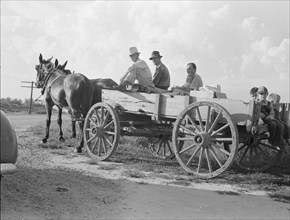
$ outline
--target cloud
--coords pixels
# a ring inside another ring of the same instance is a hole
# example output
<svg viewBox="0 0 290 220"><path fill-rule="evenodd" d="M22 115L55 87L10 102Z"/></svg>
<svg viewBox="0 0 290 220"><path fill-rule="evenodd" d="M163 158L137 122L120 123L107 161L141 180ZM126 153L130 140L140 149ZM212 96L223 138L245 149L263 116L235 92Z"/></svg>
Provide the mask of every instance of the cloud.
<svg viewBox="0 0 290 220"><path fill-rule="evenodd" d="M222 7L215 10L211 10L209 13L209 17L210 16L215 19L222 19L228 16L229 15L230 5L228 4L223 5Z"/></svg>

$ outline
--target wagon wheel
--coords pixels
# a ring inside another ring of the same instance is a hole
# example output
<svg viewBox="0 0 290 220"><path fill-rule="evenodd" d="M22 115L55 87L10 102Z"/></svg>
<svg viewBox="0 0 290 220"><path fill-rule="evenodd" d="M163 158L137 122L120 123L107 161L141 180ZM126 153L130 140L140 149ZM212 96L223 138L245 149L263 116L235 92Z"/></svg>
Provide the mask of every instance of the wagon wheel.
<svg viewBox="0 0 290 220"><path fill-rule="evenodd" d="M158 157L164 159L173 159L175 156L173 149L172 143L172 139L171 135L159 135L159 137L155 137L149 138L149 148L152 154L156 157ZM180 141L179 145L179 149L181 149L183 145L183 141Z"/></svg>
<svg viewBox="0 0 290 220"><path fill-rule="evenodd" d="M113 153L117 147L120 135L120 124L118 116L116 112L113 107L107 104L103 103L97 103L91 107L86 117L84 125L84 139L85 145L89 155L93 158L100 160L105 160L109 158Z"/></svg>
<svg viewBox="0 0 290 220"><path fill-rule="evenodd" d="M225 172L233 162L237 151L238 141L238 134L236 126L232 121L229 113L225 108L218 104L205 101L194 103L188 106L181 112L176 121L173 130L173 146L176 157L183 169L187 172L205 178L213 178ZM224 150L224 144L229 143L231 147L230 151ZM184 141L184 145L182 149L178 149L177 147L180 141Z"/></svg>
<svg viewBox="0 0 290 220"><path fill-rule="evenodd" d="M254 134L248 133L247 137L244 143L240 144L235 162L238 166L244 170L252 172L261 172L265 171L269 169L273 166L280 160L282 153L282 149L275 147L267 141L268 137L265 133L261 134Z"/></svg>

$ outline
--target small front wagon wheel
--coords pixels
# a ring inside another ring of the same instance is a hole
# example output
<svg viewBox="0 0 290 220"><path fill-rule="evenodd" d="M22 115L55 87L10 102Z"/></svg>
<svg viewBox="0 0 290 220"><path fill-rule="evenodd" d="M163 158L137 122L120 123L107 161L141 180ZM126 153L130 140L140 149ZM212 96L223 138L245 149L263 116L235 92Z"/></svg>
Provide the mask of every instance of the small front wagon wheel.
<svg viewBox="0 0 290 220"><path fill-rule="evenodd" d="M109 158L114 152L117 147L120 136L120 124L118 116L114 108L108 104L102 103L97 103L91 107L85 119L84 128L84 141L89 155L93 158L100 160L105 160Z"/></svg>
<svg viewBox="0 0 290 220"><path fill-rule="evenodd" d="M233 162L237 151L238 141L238 134L236 126L233 122L228 111L220 105L212 102L203 101L201 102L196 102L188 106L181 112L176 121L173 130L173 144L174 152L179 163L186 172L205 178L213 178L225 172L227 168L229 168ZM181 141L185 142L182 148L177 147ZM230 146L230 149L225 149L225 145Z"/></svg>

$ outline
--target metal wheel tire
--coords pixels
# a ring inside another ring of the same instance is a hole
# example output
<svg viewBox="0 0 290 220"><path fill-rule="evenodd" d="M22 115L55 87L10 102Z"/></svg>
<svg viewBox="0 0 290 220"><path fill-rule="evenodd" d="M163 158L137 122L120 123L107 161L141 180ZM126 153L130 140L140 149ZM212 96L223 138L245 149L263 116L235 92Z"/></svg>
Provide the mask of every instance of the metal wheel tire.
<svg viewBox="0 0 290 220"><path fill-rule="evenodd" d="M262 172L266 171L275 165L281 158L282 153L282 149L273 146L267 141L268 137L264 135L254 134L254 135L249 133L246 142L239 145L236 161L235 159L235 164L242 169L251 172Z"/></svg>
<svg viewBox="0 0 290 220"><path fill-rule="evenodd" d="M100 160L105 160L109 158L114 152L117 147L120 136L120 124L118 116L114 108L106 103L97 103L91 107L85 119L84 128L84 142L88 153L92 158Z"/></svg>
<svg viewBox="0 0 290 220"><path fill-rule="evenodd" d="M173 146L174 152L179 163L185 171L203 178L213 178L225 172L230 167L233 162L237 152L238 140L238 134L236 125L233 122L228 111L223 107L216 103L205 101L194 103L188 106L181 112L176 121L173 130ZM230 144L231 149L228 151L224 149L224 144ZM179 150L178 146L180 141L184 142L183 148Z"/></svg>
<svg viewBox="0 0 290 220"><path fill-rule="evenodd" d="M172 137L167 135L160 135L160 137L155 137L149 138L149 149L152 154L156 157L164 159L171 159L175 158L175 155L173 150L172 141ZM183 142L180 142L179 144L179 148L182 148Z"/></svg>

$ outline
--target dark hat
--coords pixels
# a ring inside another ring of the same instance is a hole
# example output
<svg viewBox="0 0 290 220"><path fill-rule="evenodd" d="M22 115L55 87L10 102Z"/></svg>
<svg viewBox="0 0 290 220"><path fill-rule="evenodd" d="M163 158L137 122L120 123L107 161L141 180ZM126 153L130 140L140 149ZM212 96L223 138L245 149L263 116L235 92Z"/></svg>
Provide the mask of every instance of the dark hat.
<svg viewBox="0 0 290 220"><path fill-rule="evenodd" d="M260 94L268 94L268 89L266 87L262 86L260 88L259 86L257 93Z"/></svg>
<svg viewBox="0 0 290 220"><path fill-rule="evenodd" d="M154 58L159 57L157 58L162 58L162 55L161 57L159 51L153 51L151 57L148 59L151 60Z"/></svg>

